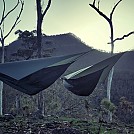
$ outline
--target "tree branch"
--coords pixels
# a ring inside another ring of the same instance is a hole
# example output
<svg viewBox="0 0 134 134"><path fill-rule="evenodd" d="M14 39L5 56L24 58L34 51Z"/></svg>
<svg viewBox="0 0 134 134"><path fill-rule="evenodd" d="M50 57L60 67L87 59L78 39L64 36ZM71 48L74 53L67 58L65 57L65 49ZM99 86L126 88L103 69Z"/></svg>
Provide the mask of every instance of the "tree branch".
<svg viewBox="0 0 134 134"><path fill-rule="evenodd" d="M94 5L90 4L89 4L94 10L108 22L110 27L110 34L111 34L110 38L111 42L112 42L113 42L114 34L113 24L111 19L107 17L104 13L99 10L99 8L100 0L98 2L98 8L94 6L96 5L92 4ZM111 44L111 55L113 52L114 48L114 44L112 43Z"/></svg>
<svg viewBox="0 0 134 134"><path fill-rule="evenodd" d="M0 28L0 32L1 36L0 35L1 39L0 37L0 43L3 39L3 34L1 26Z"/></svg>
<svg viewBox="0 0 134 134"><path fill-rule="evenodd" d="M8 11L6 15L4 15L5 10L4 12L5 8L5 1L3 0L3 4L4 6L2 18L0 22L0 26L2 23L6 18L9 14L17 8L19 4L19 0L18 0L16 5L9 11ZM22 4L22 1L21 2Z"/></svg>
<svg viewBox="0 0 134 134"><path fill-rule="evenodd" d="M42 14L42 21L43 19L43 18L46 14L51 5L51 0L49 0L47 6L45 10Z"/></svg>
<svg viewBox="0 0 134 134"><path fill-rule="evenodd" d="M95 4L96 0L94 0L92 5L95 6Z"/></svg>
<svg viewBox="0 0 134 134"><path fill-rule="evenodd" d="M17 17L13 25L10 30L4 37L4 39L7 38L12 31L15 27L20 21L21 20L19 20L23 10L24 5L24 1L20 0L21 2L21 9L18 16Z"/></svg>
<svg viewBox="0 0 134 134"><path fill-rule="evenodd" d="M100 0L98 2L98 10L100 7Z"/></svg>
<svg viewBox="0 0 134 134"><path fill-rule="evenodd" d="M94 4L89 4L98 14L104 18L110 23L111 23L110 19L102 12L97 8L96 8Z"/></svg>
<svg viewBox="0 0 134 134"><path fill-rule="evenodd" d="M5 13L6 3L5 5L5 0L3 0L3 11L1 20L0 25L1 27L1 23L2 24Z"/></svg>
<svg viewBox="0 0 134 134"><path fill-rule="evenodd" d="M122 36L122 37L114 39L113 41L113 43L117 41L122 40L128 37L133 34L134 34L134 31L131 32L130 32L127 34ZM111 44L112 42L110 42L107 44Z"/></svg>
<svg viewBox="0 0 134 134"><path fill-rule="evenodd" d="M112 21L113 14L116 8L122 0L121 0L117 2L113 8L110 14L110 18Z"/></svg>

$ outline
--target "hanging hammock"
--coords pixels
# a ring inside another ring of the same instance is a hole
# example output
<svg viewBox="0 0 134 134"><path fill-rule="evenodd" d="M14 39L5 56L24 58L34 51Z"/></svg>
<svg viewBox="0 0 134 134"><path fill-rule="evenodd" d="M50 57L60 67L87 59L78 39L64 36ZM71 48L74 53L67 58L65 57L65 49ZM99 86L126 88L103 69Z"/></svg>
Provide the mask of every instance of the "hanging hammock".
<svg viewBox="0 0 134 134"><path fill-rule="evenodd" d="M20 91L29 95L34 95L47 88L57 80L66 70L69 66L81 56L88 52L86 52L84 53L75 54L64 56L47 58L43 58L39 59L22 61L5 63L4 64L0 64L0 80L12 87Z"/></svg>
<svg viewBox="0 0 134 134"><path fill-rule="evenodd" d="M108 75L110 71L115 64L124 53L120 53L116 55L111 57L96 64L95 65L84 68L72 73L67 75L63 77L63 83L65 87L66 88L73 93L80 96L88 96L92 93L96 86L103 82L105 82L104 81Z"/></svg>

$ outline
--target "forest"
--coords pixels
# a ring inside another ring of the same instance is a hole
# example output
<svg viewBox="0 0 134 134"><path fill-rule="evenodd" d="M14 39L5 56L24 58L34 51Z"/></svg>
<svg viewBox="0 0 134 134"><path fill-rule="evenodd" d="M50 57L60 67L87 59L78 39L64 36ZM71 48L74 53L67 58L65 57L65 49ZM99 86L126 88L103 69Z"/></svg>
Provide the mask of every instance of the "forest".
<svg viewBox="0 0 134 134"><path fill-rule="evenodd" d="M47 58L66 55L76 54L84 52L89 52L81 57L75 62L69 66L65 72L51 85L46 89L34 95L29 95L16 89L1 81L0 82L0 134L6 133L21 134L71 134L105 134L103 133L112 134L133 134L134 132L134 82L133 60L134 54L134 50L130 50L123 55L111 70L105 81L101 85L97 85L92 93L88 96L79 96L67 90L64 86L62 77L88 66L94 65L115 55L114 51L116 41L122 41L130 36L134 34L134 30L120 37L114 38L113 14L123 0L120 0L114 5L109 17L100 10L101 1L93 0L93 2L89 4L89 7L96 11L99 15L107 21L110 27L110 42L106 45L110 45L111 49L110 52L101 51L89 46L72 33L65 33L57 35L47 35L42 32L43 19L49 11L53 0L49 0L44 10L43 0L36 0L37 20L37 28L31 31L27 30L16 30L16 26L19 25L21 17L23 14L25 3L23 0L18 0L16 5L12 9L5 13L6 7L6 1L3 0L3 7L2 16L0 22L0 40L1 44L0 53L1 62L0 67L6 63L11 63L20 61L30 61L34 59ZM20 11L11 28L6 34L4 30L5 26L4 22L19 5L20 7ZM15 30L15 35L17 39L5 47L5 41L11 33ZM0 80L2 80L3 75L0 71Z"/></svg>

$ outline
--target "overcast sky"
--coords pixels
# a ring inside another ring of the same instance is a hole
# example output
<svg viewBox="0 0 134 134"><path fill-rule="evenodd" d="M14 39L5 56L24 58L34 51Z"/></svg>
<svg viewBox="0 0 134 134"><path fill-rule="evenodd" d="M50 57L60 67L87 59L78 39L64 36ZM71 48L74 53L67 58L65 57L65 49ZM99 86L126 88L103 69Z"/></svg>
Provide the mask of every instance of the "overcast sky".
<svg viewBox="0 0 134 134"><path fill-rule="evenodd" d="M110 35L108 23L93 10L89 5L94 0L52 0L52 4L47 14L44 19L43 24L43 33L47 34L48 35L53 35L71 32L72 33L73 33L77 36L88 45L98 49L109 51L110 51L110 45L108 44ZM124 34L126 34L131 31L134 31L134 0L123 0L119 5L116 10L114 14L113 19L115 31L115 38L120 37ZM17 38L17 36L13 34L16 30L20 29L24 31L24 30L28 30L30 31L36 29L36 11L35 0L25 0L24 10L22 15L21 17L21 21L17 26L10 36L6 39L6 44L10 43L11 42ZM132 49L134 49L134 35L132 35L122 41L120 41L116 42L115 47L115 51L124 51ZM100 10L102 10L105 14L109 15L111 10L114 5L118 0L101 0L100 5ZM7 31L11 26L19 10L19 8L7 18L5 24L5 34ZM12 8L15 4L17 0L5 0L7 5L6 9L7 11ZM0 16L2 12L2 0L0 0ZM48 0L44 0L45 3Z"/></svg>

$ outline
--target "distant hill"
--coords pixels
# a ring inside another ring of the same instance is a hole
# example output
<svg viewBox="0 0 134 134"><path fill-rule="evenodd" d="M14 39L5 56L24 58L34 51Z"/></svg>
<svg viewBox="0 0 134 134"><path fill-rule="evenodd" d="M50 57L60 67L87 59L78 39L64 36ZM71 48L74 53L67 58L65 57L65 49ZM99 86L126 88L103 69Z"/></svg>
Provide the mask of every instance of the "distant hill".
<svg viewBox="0 0 134 134"><path fill-rule="evenodd" d="M42 45L44 50L47 50L53 48L55 49L53 53L52 52L52 56L61 55L65 55L69 54L76 53L89 50L92 49L92 48L86 45L78 38L74 35L70 33L66 33L68 34L55 35L51 36L44 36L42 40ZM22 43L22 41L21 40L17 40L15 41L10 44L9 45L6 50L7 50L7 56L11 56L11 54L16 52L18 49L23 48L25 47L21 45Z"/></svg>
<svg viewBox="0 0 134 134"><path fill-rule="evenodd" d="M91 47L90 47L80 40L81 39L77 37L73 34L72 33L68 33L64 34L49 36L44 36L43 39L43 50L44 52L48 50L53 49L51 56L64 55L88 51L93 50L78 60L75 64L70 67L72 71L73 70L76 70L83 67L94 64L100 61L109 57L110 57L110 54L102 51L96 50ZM133 71L134 73L134 60L133 62L134 55L134 51L130 52L128 52L122 56L122 57L118 62L116 65L116 69L122 71ZM6 55L8 58L9 59L11 58L13 53L17 52L19 49L23 49L24 47L21 40L17 40L13 42L6 47Z"/></svg>

